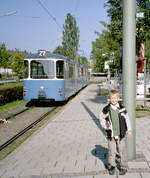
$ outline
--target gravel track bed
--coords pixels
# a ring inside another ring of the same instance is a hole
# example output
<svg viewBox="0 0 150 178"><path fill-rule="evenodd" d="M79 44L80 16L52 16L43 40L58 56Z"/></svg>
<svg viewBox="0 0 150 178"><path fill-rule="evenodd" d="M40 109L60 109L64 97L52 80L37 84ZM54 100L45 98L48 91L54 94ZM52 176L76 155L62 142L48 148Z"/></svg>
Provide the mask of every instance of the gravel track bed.
<svg viewBox="0 0 150 178"><path fill-rule="evenodd" d="M19 112L24 109L29 108L24 105L26 104L18 104L20 105L12 106L10 110L6 109L2 110L0 110L0 120L3 120L12 115L18 112Z"/></svg>
<svg viewBox="0 0 150 178"><path fill-rule="evenodd" d="M36 120L45 113L51 109L48 107L36 107L31 109L30 109L27 111L21 114L20 114L14 118L10 119L7 123L1 123L0 126L0 145L1 145L13 136L15 135L29 125Z"/></svg>

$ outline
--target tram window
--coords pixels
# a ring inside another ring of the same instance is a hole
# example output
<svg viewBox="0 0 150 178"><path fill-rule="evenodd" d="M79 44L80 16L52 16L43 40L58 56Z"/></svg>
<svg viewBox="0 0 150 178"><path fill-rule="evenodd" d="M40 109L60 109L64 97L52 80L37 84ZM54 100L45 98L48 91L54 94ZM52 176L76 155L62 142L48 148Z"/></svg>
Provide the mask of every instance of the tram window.
<svg viewBox="0 0 150 178"><path fill-rule="evenodd" d="M85 69L81 68L81 75L84 76L84 70Z"/></svg>
<svg viewBox="0 0 150 178"><path fill-rule="evenodd" d="M56 63L56 77L60 79L63 79L64 77L64 61L58 60Z"/></svg>
<svg viewBox="0 0 150 178"><path fill-rule="evenodd" d="M24 76L23 74L24 78L28 78L28 70L29 72L28 68L29 70L29 65L27 60L24 60L24 73L23 71Z"/></svg>
<svg viewBox="0 0 150 178"><path fill-rule="evenodd" d="M82 68L78 67L78 77L82 76L81 75L81 69Z"/></svg>
<svg viewBox="0 0 150 178"><path fill-rule="evenodd" d="M72 64L69 64L69 78L73 78L74 77L74 73L73 66Z"/></svg>
<svg viewBox="0 0 150 178"><path fill-rule="evenodd" d="M49 60L35 60L31 61L31 78L36 79L50 79L54 78L54 62Z"/></svg>

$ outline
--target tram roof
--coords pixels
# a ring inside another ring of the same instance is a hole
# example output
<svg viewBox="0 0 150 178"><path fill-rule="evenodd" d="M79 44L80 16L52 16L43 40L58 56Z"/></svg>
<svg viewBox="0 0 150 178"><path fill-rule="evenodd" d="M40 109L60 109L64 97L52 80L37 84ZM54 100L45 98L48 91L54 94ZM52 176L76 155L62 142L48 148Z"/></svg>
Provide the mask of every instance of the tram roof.
<svg viewBox="0 0 150 178"><path fill-rule="evenodd" d="M58 54L54 54L48 51L46 51L42 50L44 51L39 51L36 53L30 53L25 56L25 59L41 59L45 58L46 60L46 58L61 59L69 60L70 59L62 55Z"/></svg>
<svg viewBox="0 0 150 178"><path fill-rule="evenodd" d="M38 50L38 52L36 53L30 53L25 56L25 59L45 59L49 58L56 59L63 59L68 61L72 61L72 62L77 64L81 66L81 67L85 67L87 65L83 64L79 64L78 62L74 62L73 60L68 58L68 57L58 54L54 54L49 51L43 50Z"/></svg>

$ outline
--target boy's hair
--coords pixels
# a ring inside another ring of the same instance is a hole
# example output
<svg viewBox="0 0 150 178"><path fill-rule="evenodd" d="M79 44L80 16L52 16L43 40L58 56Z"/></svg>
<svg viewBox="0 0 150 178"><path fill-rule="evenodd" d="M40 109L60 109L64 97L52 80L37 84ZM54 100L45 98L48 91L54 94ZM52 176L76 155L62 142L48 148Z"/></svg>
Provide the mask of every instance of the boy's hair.
<svg viewBox="0 0 150 178"><path fill-rule="evenodd" d="M117 90L111 90L109 94L109 96L112 95L117 94L119 97L119 91Z"/></svg>

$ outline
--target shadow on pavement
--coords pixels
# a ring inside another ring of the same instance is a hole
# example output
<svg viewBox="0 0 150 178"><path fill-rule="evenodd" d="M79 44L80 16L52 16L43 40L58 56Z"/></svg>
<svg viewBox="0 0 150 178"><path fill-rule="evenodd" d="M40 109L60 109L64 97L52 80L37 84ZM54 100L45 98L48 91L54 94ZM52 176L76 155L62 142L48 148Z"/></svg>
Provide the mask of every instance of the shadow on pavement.
<svg viewBox="0 0 150 178"><path fill-rule="evenodd" d="M91 99L88 100L91 101L95 103L98 103L101 104L99 103L103 104L107 104L108 98L108 96L95 96L95 98Z"/></svg>
<svg viewBox="0 0 150 178"><path fill-rule="evenodd" d="M108 160L107 162L108 149L104 147L101 145L95 145L95 148L91 151L92 155L100 159L103 163L106 169L108 169Z"/></svg>
<svg viewBox="0 0 150 178"><path fill-rule="evenodd" d="M106 135L106 133L104 129L102 127L99 120L92 111L88 108L84 102L81 102L81 103L85 109L91 117L94 122L104 135Z"/></svg>
<svg viewBox="0 0 150 178"><path fill-rule="evenodd" d="M104 147L101 145L95 145L95 149L94 149L91 151L92 155L99 158L103 163L106 169L108 169L107 154L108 156L108 149ZM81 103L85 109L91 117L94 122L104 135L105 136L106 136L106 132L105 131L102 127L99 120L92 111L88 108L84 102L81 102Z"/></svg>

